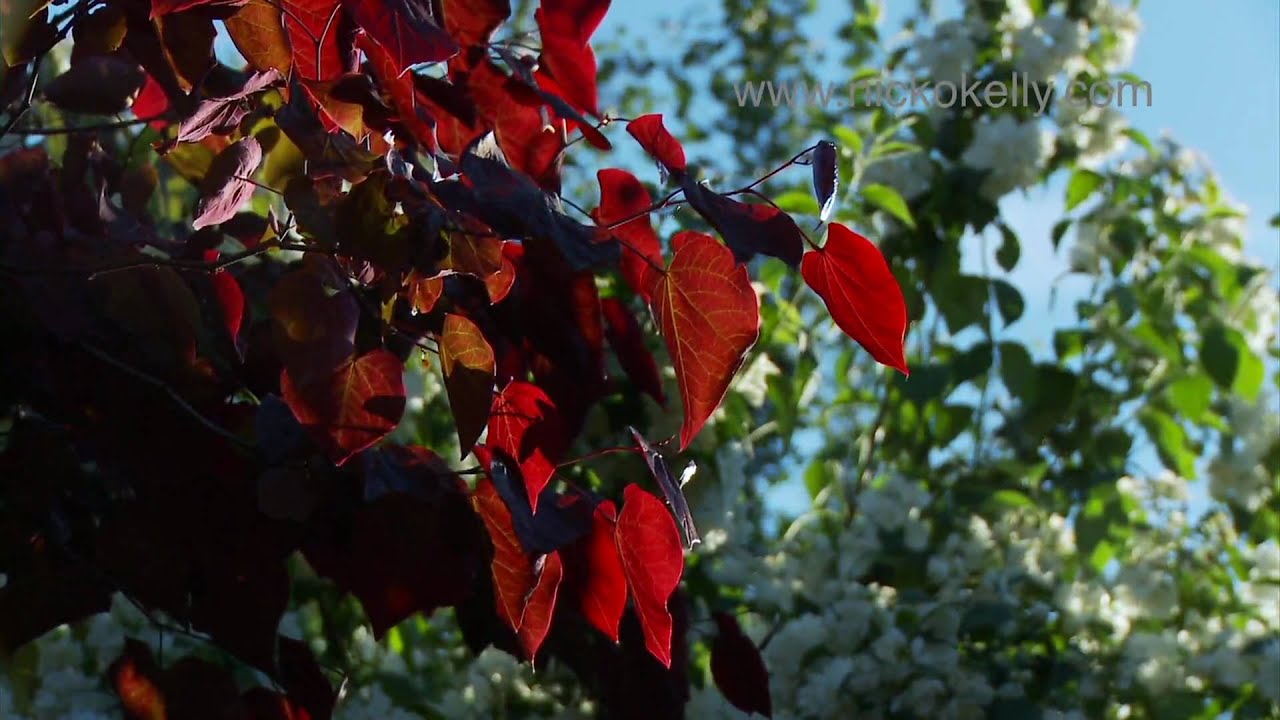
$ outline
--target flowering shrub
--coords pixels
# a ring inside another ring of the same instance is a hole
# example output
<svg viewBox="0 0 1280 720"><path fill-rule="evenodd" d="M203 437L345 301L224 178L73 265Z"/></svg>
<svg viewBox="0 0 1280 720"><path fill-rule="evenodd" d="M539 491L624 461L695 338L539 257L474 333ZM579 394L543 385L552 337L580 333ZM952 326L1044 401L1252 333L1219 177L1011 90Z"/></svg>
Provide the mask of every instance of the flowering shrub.
<svg viewBox="0 0 1280 720"><path fill-rule="evenodd" d="M868 230L901 287L911 325L908 378L885 373L883 353L850 350L842 312L801 289L821 273L792 272L783 256L753 260L750 288L759 309L759 333L722 401L707 410L701 430L686 438L688 381L676 366L639 374L619 353L606 373L636 387L582 412L579 446L609 449L632 422L649 438L682 437L671 469L692 468L685 496L702 542L687 547L680 588L667 604L674 628L667 676L631 613L614 629L623 641L605 669L584 668L577 642L594 643L599 626L557 613L536 666L491 605L492 587L464 602L381 625L366 605L295 555L287 610L272 628L304 649L337 692L332 715L343 718L678 716L744 718L749 710L782 718L1236 718L1280 716L1280 424L1277 370L1280 303L1273 274L1242 253L1243 212L1219 185L1206 161L1168 138L1153 143L1114 110L1057 103L1044 119L1017 108L928 108L898 116L881 108L790 116L775 108L739 108L693 84L684 68L708 62L715 80L805 74L804 0L726 0L721 11L733 20L689 39L689 51L656 58L618 47L600 65L605 87L637 104L665 73L680 104L723 101L726 113L668 113L667 124L632 133L663 168L636 172L661 197L678 188L697 199L695 166L758 177L760 166L780 167L816 134L836 141L843 194L831 220ZM1131 60L1140 28L1134 7L1106 0L965 2L960 17L933 21L922 11L904 45L886 48L876 27L877 3L858 0L842 35L849 67L871 67L885 57L890 70L940 80L1024 72L1038 81L1116 77ZM270 684L263 672L233 658L205 633L161 612L146 613L117 593L109 611L51 630L10 657L0 689L0 718L119 717L119 658L177 668L186 656L229 669L240 689ZM1078 290L1074 322L1054 329L1052 348L1031 348L1008 333L1040 294L1012 282L1025 243L1050 243L1070 261L1063 291ZM449 381L413 360L406 378L406 414L388 441L429 447L451 459L466 450ZM1066 180L1066 213L1048 238L1021 238L1001 215L1000 199L1055 179ZM656 480L630 447L555 468L575 487L603 489ZM757 188L794 217L820 216L807 173L779 173ZM654 214L660 237L721 227L704 207ZM771 502L781 489L808 493L803 513L779 513ZM709 141L680 147L667 142L666 131ZM644 272L623 267L623 283ZM671 316L655 306L654 326Z"/></svg>

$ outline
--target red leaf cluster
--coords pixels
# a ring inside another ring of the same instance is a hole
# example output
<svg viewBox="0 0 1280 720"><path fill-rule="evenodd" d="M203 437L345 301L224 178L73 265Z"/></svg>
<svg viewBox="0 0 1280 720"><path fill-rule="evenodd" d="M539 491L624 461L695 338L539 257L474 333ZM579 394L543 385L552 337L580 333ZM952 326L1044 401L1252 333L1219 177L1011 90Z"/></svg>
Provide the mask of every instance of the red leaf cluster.
<svg viewBox="0 0 1280 720"><path fill-rule="evenodd" d="M706 187L659 114L630 120L626 132L663 167L663 191L620 168L599 169L600 202L588 220L567 211L561 188L566 153L609 152L591 39L610 6L602 0L543 0L537 5L538 50L494 39L512 12L506 0L102 0L92 13L63 14L73 42L69 69L49 79L36 66L60 37L45 7L15 20L13 4L0 3L0 50L11 71L0 85L0 112L16 120L33 76L38 100L75 113L132 113L157 133L163 169L113 157L95 131L68 134L57 164L42 148L23 145L0 156L0 265L0 414L10 425L0 449L0 552L8 582L0 590L0 650L10 651L58 625L105 610L116 592L203 635L270 685L240 690L225 669L189 659L160 670L141 646L129 645L108 677L131 717L233 716L322 720L332 713L334 689L305 646L276 633L291 592L288 558L297 557L358 602L377 636L418 612L454 606L473 647L493 643L540 662L553 655L576 671L610 712L644 703L674 714L687 698L689 605L680 591L684 546L698 541L693 518L664 459L637 431L633 436L667 503L624 477L585 487L566 477L592 413L633 414L640 403L615 401L631 387L665 405L663 364L671 362L684 412L678 447L687 449L720 404L761 330L751 263L761 253L798 268L840 327L879 361L905 372L906 303L888 262L869 240L836 223L818 248L789 216L770 205ZM473 454L486 474L472 487L433 450L387 441L407 410L404 363L415 352L436 352L463 459ZM767 677L734 627L723 624L711 660L717 681L738 707L768 714ZM719 237L690 230L662 239L651 216L680 196ZM193 185L186 224L150 216L154 191L176 177ZM814 182L825 222L836 191L835 147L813 148ZM219 20L249 64L247 73L220 64L212 51ZM288 209L260 215L265 192ZM100 132L132 133L113 118Z"/></svg>

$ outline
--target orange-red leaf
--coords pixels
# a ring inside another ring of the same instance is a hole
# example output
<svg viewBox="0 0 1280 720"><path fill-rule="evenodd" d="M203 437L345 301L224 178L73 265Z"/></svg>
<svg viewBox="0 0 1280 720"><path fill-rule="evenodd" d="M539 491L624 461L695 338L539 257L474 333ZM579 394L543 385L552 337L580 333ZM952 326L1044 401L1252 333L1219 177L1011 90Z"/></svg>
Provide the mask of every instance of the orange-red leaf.
<svg viewBox="0 0 1280 720"><path fill-rule="evenodd" d="M746 267L736 263L730 250L703 233L685 230L672 239L674 255L666 274L657 284L652 306L671 356L684 404L684 420L681 430L681 451L687 447L723 399L733 377L744 361L746 352L758 339L760 324L758 299L750 283Z"/></svg>
<svg viewBox="0 0 1280 720"><path fill-rule="evenodd" d="M462 457L467 455L485 428L492 403L492 396L495 373L495 356L483 333L472 321L461 315L447 314L439 340L439 355L446 388L458 433Z"/></svg>
<svg viewBox="0 0 1280 720"><path fill-rule="evenodd" d="M687 166L685 154L682 146L664 126L661 114L650 114L636 118L628 123L627 129L647 153L656 159L672 174L683 172Z"/></svg>
<svg viewBox="0 0 1280 720"><path fill-rule="evenodd" d="M601 195L600 205L593 214L598 225L606 227L618 222L633 218L609 231L619 240L623 247L620 269L624 279L633 291L649 302L652 297L652 287L662 274L658 269L665 266L659 239L652 227L647 210L652 207L652 199L647 189L635 176L623 169L607 168L597 172Z"/></svg>
<svg viewBox="0 0 1280 720"><path fill-rule="evenodd" d="M624 504L617 521L616 540L618 550L644 634L646 646L654 657L667 667L671 667L672 618L667 603L679 584L684 563L680 537L674 521L663 502L634 483L624 489Z"/></svg>
<svg viewBox="0 0 1280 720"><path fill-rule="evenodd" d="M526 597L536 581L532 561L525 552L515 532L511 514L494 485L488 478L480 478L472 497L473 505L485 524L493 547L491 570L498 613L514 632L519 632L524 612Z"/></svg>
<svg viewBox="0 0 1280 720"><path fill-rule="evenodd" d="M489 421L487 443L502 450L518 462L523 475L532 511L536 513L539 496L550 480L555 468L554 457L563 441L561 423L554 404L542 389L535 385L521 381L511 381L495 399Z"/></svg>
<svg viewBox="0 0 1280 720"><path fill-rule="evenodd" d="M564 573L563 565L558 551L540 557L534 566L537 580L528 597L518 633L518 639L528 659L532 662L548 633L553 619L558 592Z"/></svg>
<svg viewBox="0 0 1280 720"><path fill-rule="evenodd" d="M840 224L831 224L825 247L805 254L801 269L804 280L824 301L832 317L841 329L864 348L880 363L909 374L904 347L908 316L902 290L879 249L865 237Z"/></svg>
<svg viewBox="0 0 1280 720"><path fill-rule="evenodd" d="M586 579L580 593L580 605L582 613L590 623L616 643L619 638L619 625L625 608L627 593L627 583L616 539L616 511L612 501L604 500L596 509L593 515L591 532L584 541L586 565Z"/></svg>
<svg viewBox="0 0 1280 720"><path fill-rule="evenodd" d="M402 416L405 406L405 392L401 361L393 353L379 349L351 361L338 368L328 380L296 385L288 368L281 375L281 390L284 399L299 421L325 450L336 465L342 465L352 456L372 445L394 430Z"/></svg>

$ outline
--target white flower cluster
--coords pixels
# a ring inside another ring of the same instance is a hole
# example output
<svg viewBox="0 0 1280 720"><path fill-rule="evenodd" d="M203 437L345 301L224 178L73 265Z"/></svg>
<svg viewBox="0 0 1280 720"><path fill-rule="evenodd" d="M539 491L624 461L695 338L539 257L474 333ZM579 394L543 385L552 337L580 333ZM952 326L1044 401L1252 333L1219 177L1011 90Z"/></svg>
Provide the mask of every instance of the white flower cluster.
<svg viewBox="0 0 1280 720"><path fill-rule="evenodd" d="M1020 121L1010 114L986 115L975 125L973 140L962 156L962 163L976 169L990 172L981 189L983 194L992 200L997 199L1014 190L1027 188L1038 182L1041 171L1054 149L1054 134L1035 120Z"/></svg>
<svg viewBox="0 0 1280 720"><path fill-rule="evenodd" d="M1168 473L1152 478L1122 478L1116 487L1140 509L1162 511L1162 525L1135 536L1115 553L1125 559L1118 570L1086 571L1072 520L1030 507L1006 511L994 522L975 515L956 525L952 511L917 484L899 476L860 491L851 518L824 507L798 519L766 555L754 556L734 539L732 504L710 497L698 511L726 541L704 547L704 560L715 582L742 589L753 613L743 626L764 648L776 718L985 717L995 703L1022 700L1041 705L1047 717L1086 717L1085 704L1105 703L1116 718L1124 715L1129 703L1171 691L1198 691L1212 685L1238 688L1252 682L1267 701L1280 704L1280 620L1273 609L1280 606L1280 550L1274 541L1256 548L1248 560L1250 572L1238 585L1242 610L1232 610L1231 597L1220 597L1220 613L1185 612L1180 580L1196 573L1182 556L1199 553L1206 558L1234 541L1230 535L1197 534L1186 522L1186 480ZM1055 693L1050 701L1029 701L1032 667L1015 654L985 653L980 648L1017 647L1020 638L1053 630L1069 639L1080 680L1077 690ZM689 710L697 717L743 717L710 687L694 690ZM731 457L739 448L726 448L717 463L729 487L740 487L741 462Z"/></svg>

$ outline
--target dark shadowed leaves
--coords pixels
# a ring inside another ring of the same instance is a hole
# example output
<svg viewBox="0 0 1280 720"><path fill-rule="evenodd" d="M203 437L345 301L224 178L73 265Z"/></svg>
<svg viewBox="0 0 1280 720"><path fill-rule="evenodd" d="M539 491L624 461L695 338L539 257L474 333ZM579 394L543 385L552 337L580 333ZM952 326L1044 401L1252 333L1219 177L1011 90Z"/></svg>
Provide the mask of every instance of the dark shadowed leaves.
<svg viewBox="0 0 1280 720"><path fill-rule="evenodd" d="M460 48L453 40L432 18L429 0L341 0L344 5L363 29L387 51L394 62L397 76L413 65L444 61L456 54Z"/></svg>
<svg viewBox="0 0 1280 720"><path fill-rule="evenodd" d="M684 405L684 421L681 428L681 451L687 447L723 399L733 377L743 363L747 350L758 340L760 325L759 304L745 267L736 263L730 251L708 235L686 230L672 239L674 255L666 275L658 283L652 305L673 362Z"/></svg>
<svg viewBox="0 0 1280 720"><path fill-rule="evenodd" d="M146 81L146 74L139 65L117 56L94 56L85 58L45 85L43 91L45 97L60 109L72 112L96 114L115 114L128 109Z"/></svg>
<svg viewBox="0 0 1280 720"><path fill-rule="evenodd" d="M716 612L713 616L719 632L712 644L710 664L713 678L717 686L728 701L743 712L760 714L766 717L772 717L772 706L769 688L769 676L758 648L742 631L735 616L722 612Z"/></svg>
<svg viewBox="0 0 1280 720"><path fill-rule="evenodd" d="M905 375L909 373L904 352L904 342L908 321L905 301L900 287L879 249L866 238L840 224L832 224L829 230L828 241L824 247L805 256L801 273L809 286L822 297L832 317L840 328L869 352L880 363L897 369Z"/></svg>
<svg viewBox="0 0 1280 720"><path fill-rule="evenodd" d="M684 563L679 534L673 519L661 501L632 483L624 489L624 503L618 518L616 533L617 546L644 634L646 647L665 667L672 667L672 617L667 603L679 583Z"/></svg>
<svg viewBox="0 0 1280 720"><path fill-rule="evenodd" d="M742 203L713 191L685 176L680 183L686 198L692 207L715 228L732 250L735 258L740 263L747 263L758 253L777 257L793 267L799 267L804 250L804 236L789 215L770 205Z"/></svg>
<svg viewBox="0 0 1280 720"><path fill-rule="evenodd" d="M666 408L666 398L661 377L655 360L646 343L646 336L632 312L618 298L608 298L601 301L601 306L606 325L606 337L624 371L639 390L648 394L662 407Z"/></svg>
<svg viewBox="0 0 1280 720"><path fill-rule="evenodd" d="M195 217L191 227L196 229L221 223L231 219L251 197L255 188L250 178L262 162L262 149L257 139L251 136L240 139L226 148L215 157L200 187L200 198L195 209Z"/></svg>
<svg viewBox="0 0 1280 720"><path fill-rule="evenodd" d="M310 433L336 465L341 465L358 452L372 445L394 430L404 412L406 402L401 360L389 351L378 349L350 361L337 369L329 378L297 385L287 368L281 375L282 396L299 421Z"/></svg>
<svg viewBox="0 0 1280 720"><path fill-rule="evenodd" d="M531 509L536 513L539 498L555 470L555 464L564 445L563 429L554 405L541 388L523 381L514 381L509 383L494 400L488 423L488 444L502 451L517 461L527 490L527 496Z"/></svg>
<svg viewBox="0 0 1280 720"><path fill-rule="evenodd" d="M468 455L487 423L492 402L495 367L494 353L479 328L469 319L461 315L447 314L439 341L439 355L446 388L458 433L462 457Z"/></svg>
<svg viewBox="0 0 1280 720"><path fill-rule="evenodd" d="M358 303L327 259L313 256L303 268L289 272L279 279L270 294L269 307L277 352L295 383L308 384L326 379L353 355L355 348L355 336L360 312Z"/></svg>
<svg viewBox="0 0 1280 720"><path fill-rule="evenodd" d="M665 460L646 440L635 428L628 428L637 444L652 475L658 484L673 512L684 537L686 545L690 549L701 541L696 529L690 509L679 482L673 477Z"/></svg>
<svg viewBox="0 0 1280 720"><path fill-rule="evenodd" d="M539 496L539 509L536 515L532 512L519 468L507 454L499 449L477 445L474 451L504 503L510 511L514 528L521 545L528 552L534 554L546 554L572 543L589 532L591 524L591 509L585 499L577 495L560 495L547 486Z"/></svg>

